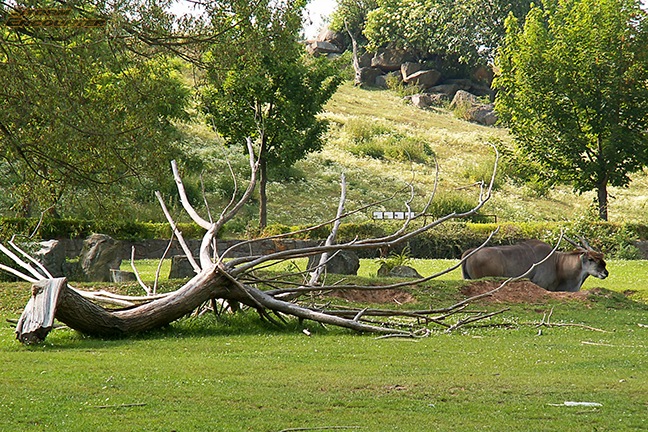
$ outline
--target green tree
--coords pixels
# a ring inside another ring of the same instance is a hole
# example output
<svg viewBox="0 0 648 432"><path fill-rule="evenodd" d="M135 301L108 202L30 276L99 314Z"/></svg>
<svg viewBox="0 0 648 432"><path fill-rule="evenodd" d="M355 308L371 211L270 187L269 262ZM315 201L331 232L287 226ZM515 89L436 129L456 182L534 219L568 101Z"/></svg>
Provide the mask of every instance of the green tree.
<svg viewBox="0 0 648 432"><path fill-rule="evenodd" d="M646 14L635 0L572 0L568 1L546 1L543 8L536 6L528 14L522 28L512 16L506 22L506 38L497 60L500 72L494 83L499 92L495 105L501 117L511 128L520 148L530 160L543 166L543 173L549 180L570 182L577 192L596 190L599 215L603 220L608 218L608 186L627 186L630 181L629 174L641 170L648 162L648 136L646 132L646 120L648 116L648 34Z"/></svg>
<svg viewBox="0 0 648 432"><path fill-rule="evenodd" d="M378 0L378 7L368 13L365 34L373 50L384 45L408 49L423 58L435 56L446 62L473 67L479 64L484 64L492 60L494 50L498 47L504 35L502 29L504 20L509 13L524 17L530 6L530 0L520 0L513 2L500 0Z"/></svg>
<svg viewBox="0 0 648 432"><path fill-rule="evenodd" d="M245 137L251 137L258 143L260 208L259 213L259 224L262 229L267 225L267 195L268 169L289 167L308 153L320 149L327 122L317 117L339 84L339 79L325 59L305 58L302 45L298 40L304 3L300 2L265 0L251 4L246 1L228 3L229 19L236 23L227 35L229 43L219 42L207 57L207 79L201 93L203 106L209 121L231 146L245 144Z"/></svg>
<svg viewBox="0 0 648 432"><path fill-rule="evenodd" d="M189 92L182 82L176 61L150 51L137 50L137 46L123 31L121 23L134 9L100 9L97 5L53 3L51 11L66 11L65 19L111 16L104 26L95 28L34 26L14 27L0 26L0 179L12 195L13 206L17 213L25 215L49 208L56 213L56 206L65 196L86 191L88 197L98 190L108 191L110 186L126 179L141 176L155 177L174 152L174 142L177 136L173 120L185 118ZM32 10L33 6L46 7L48 2L26 2L4 8L5 18L20 6Z"/></svg>
<svg viewBox="0 0 648 432"><path fill-rule="evenodd" d="M338 0L336 8L331 17L330 29L337 32L346 33L347 30L351 32L361 45L365 45L367 42L363 35L367 19L367 14L378 7L378 0Z"/></svg>

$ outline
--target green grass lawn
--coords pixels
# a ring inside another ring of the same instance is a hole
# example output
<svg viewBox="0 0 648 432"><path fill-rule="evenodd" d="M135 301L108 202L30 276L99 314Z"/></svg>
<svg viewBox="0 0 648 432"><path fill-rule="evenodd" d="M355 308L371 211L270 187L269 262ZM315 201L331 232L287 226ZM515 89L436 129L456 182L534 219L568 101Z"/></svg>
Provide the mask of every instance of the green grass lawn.
<svg viewBox="0 0 648 432"><path fill-rule="evenodd" d="M472 430L559 431L627 431L648 429L648 306L640 299L647 299L646 261L613 262L609 263L610 276L606 281L588 280L588 287L606 287L614 292L637 291L631 299L612 293L584 301L566 301L535 304L514 304L509 312L490 321L498 326L477 326L447 335L438 329L425 339L383 339L305 323L312 335L307 337L296 322L282 329L261 323L253 312L217 319L213 315L182 319L167 328L130 338L105 340L85 337L71 330L54 330L43 345L28 348L15 341L11 325L0 326L0 430L151 431L277 431L293 428L352 428L369 431L468 431ZM3 284L0 288L0 318L15 318L25 304L27 284ZM430 291L430 298L450 298L456 294L459 274L451 273L441 281L417 288L420 295ZM553 308L552 323L589 325L607 331L601 332L570 326L537 328L536 324ZM446 261L414 261L422 275L446 267ZM601 403L601 407L559 406L566 401ZM362 271L368 276L375 273L374 262L363 261Z"/></svg>

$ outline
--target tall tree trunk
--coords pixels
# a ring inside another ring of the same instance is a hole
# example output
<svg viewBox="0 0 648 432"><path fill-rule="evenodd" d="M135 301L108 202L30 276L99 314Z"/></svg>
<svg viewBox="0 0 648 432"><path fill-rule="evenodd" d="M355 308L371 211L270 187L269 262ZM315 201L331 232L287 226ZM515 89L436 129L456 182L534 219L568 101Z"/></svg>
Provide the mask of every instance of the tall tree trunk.
<svg viewBox="0 0 648 432"><path fill-rule="evenodd" d="M605 177L598 183L597 189L598 199L597 199L599 215L600 219L606 221L608 220L608 203L607 180L607 176L603 176Z"/></svg>
<svg viewBox="0 0 648 432"><path fill-rule="evenodd" d="M266 229L267 224L267 196L266 192L267 178L267 162L265 157L266 156L262 154L259 160L259 226L260 230Z"/></svg>
<svg viewBox="0 0 648 432"><path fill-rule="evenodd" d="M606 163L607 159L605 155L604 142L604 138L600 135L598 135L597 140L598 149L597 162L598 166L597 181L597 201L600 220L608 221L608 196L607 187L609 179L608 171L609 169Z"/></svg>

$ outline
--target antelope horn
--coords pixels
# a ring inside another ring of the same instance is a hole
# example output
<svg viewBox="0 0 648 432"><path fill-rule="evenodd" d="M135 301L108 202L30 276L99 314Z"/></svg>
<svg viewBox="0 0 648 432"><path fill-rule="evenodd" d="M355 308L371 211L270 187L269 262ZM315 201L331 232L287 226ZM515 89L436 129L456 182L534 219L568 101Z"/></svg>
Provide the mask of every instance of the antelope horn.
<svg viewBox="0 0 648 432"><path fill-rule="evenodd" d="M564 235L563 234L563 239L565 240L572 245L577 248L582 248L582 246L575 242L575 241ZM580 237L581 239L583 238L581 237Z"/></svg>
<svg viewBox="0 0 648 432"><path fill-rule="evenodd" d="M579 238L583 246L586 250L592 251L593 249L589 244L587 240L582 236L579 236Z"/></svg>

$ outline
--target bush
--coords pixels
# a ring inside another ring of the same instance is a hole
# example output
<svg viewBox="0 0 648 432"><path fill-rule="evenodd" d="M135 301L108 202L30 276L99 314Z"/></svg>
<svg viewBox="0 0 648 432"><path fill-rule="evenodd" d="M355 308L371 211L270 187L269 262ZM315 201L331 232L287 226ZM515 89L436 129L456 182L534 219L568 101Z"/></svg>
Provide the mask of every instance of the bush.
<svg viewBox="0 0 648 432"><path fill-rule="evenodd" d="M94 233L103 233L120 240L168 239L171 235L171 229L168 223L103 221L95 221L71 219L45 219L41 221L35 218L0 218L0 239L10 239L13 235L43 239L70 238L85 238ZM194 223L176 223L185 238L201 238L205 231Z"/></svg>

